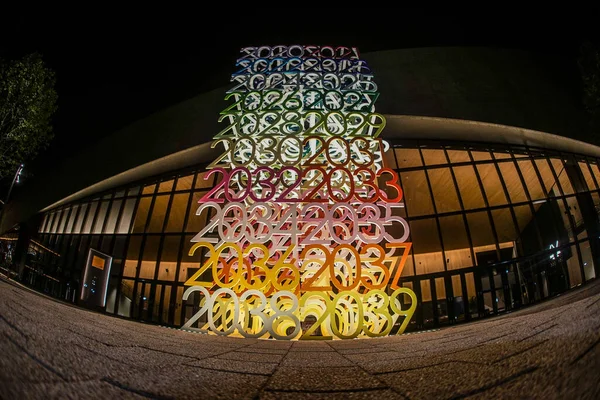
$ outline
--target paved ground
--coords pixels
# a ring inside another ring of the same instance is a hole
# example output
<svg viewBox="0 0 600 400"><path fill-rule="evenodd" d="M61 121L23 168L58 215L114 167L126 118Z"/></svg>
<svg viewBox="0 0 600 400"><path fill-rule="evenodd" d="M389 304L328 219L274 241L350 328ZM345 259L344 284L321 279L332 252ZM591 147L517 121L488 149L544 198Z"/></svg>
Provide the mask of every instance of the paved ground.
<svg viewBox="0 0 600 400"><path fill-rule="evenodd" d="M226 338L196 334L109 317L62 304L0 279L0 397L4 399L39 398L141 398L253 399L340 398L347 400L363 398L388 399L502 398L579 399L600 399L600 281L543 304L507 315L436 331L376 339L316 342L288 342Z"/></svg>

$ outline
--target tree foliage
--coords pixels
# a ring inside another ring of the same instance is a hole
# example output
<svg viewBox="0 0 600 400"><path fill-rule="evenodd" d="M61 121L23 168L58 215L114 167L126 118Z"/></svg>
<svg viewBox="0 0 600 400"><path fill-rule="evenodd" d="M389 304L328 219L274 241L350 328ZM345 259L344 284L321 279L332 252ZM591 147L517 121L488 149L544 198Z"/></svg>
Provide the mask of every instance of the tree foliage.
<svg viewBox="0 0 600 400"><path fill-rule="evenodd" d="M0 179L14 175L18 165L35 157L39 151L47 146L53 136L51 120L56 108L57 94L55 90L55 76L53 71L46 67L40 54L34 53L17 60L6 61L0 59Z"/></svg>
<svg viewBox="0 0 600 400"><path fill-rule="evenodd" d="M582 80L583 88L583 104L590 117L590 127L593 134L600 135L600 51L598 47L589 41L582 44L578 61L579 68Z"/></svg>

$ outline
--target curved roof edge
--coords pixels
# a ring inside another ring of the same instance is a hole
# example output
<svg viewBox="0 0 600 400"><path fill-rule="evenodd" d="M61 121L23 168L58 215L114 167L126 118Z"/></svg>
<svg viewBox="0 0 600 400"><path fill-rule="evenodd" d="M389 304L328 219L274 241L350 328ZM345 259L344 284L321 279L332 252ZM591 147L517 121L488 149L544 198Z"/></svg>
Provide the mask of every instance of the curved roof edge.
<svg viewBox="0 0 600 400"><path fill-rule="evenodd" d="M515 145L523 145L551 150L556 150L596 157L600 157L600 147L580 141L548 133L510 126L476 121L434 117L403 115L385 115L387 122L384 132L383 137L387 139L407 139L446 140L470 142L480 142ZM211 162L215 156L212 150L212 141L166 156L133 168L101 181L68 196L40 210L42 212L96 193L152 176L198 164Z"/></svg>
<svg viewBox="0 0 600 400"><path fill-rule="evenodd" d="M592 144L550 133L512 126L469 120L447 118L405 115L385 115L387 123L383 133L384 138L418 139L435 140L446 140L472 142L479 142L527 146L562 151L596 157L600 157L600 147Z"/></svg>
<svg viewBox="0 0 600 400"><path fill-rule="evenodd" d="M58 206L107 190L146 178L152 176L211 161L209 158L212 154L211 147L212 142L208 142L169 155L141 165L125 171L114 176L103 180L76 192L38 211L43 212Z"/></svg>

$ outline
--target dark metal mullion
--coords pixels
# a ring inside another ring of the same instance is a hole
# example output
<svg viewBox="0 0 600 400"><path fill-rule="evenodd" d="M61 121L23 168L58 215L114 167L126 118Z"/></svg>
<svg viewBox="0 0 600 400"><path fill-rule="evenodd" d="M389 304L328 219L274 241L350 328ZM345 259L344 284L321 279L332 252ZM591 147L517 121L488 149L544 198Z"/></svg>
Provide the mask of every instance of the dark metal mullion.
<svg viewBox="0 0 600 400"><path fill-rule="evenodd" d="M432 309L433 319L433 323L434 327L438 327L439 325L439 314L437 308L437 291L436 287L435 278L430 278L428 280L430 288L431 297Z"/></svg>
<svg viewBox="0 0 600 400"><path fill-rule="evenodd" d="M573 241L577 242L578 240L575 229L574 219L570 211L570 207L566 199L566 196L561 185L557 174L554 167L548 156L547 161L554 178L557 186L559 190L561 197L560 199L563 203L564 208L567 215L572 234L573 234ZM579 263L582 283L585 279L584 270L581 255L580 249L578 244L575 245ZM566 173L563 156L564 155L560 154L558 156L562 166L562 170ZM572 188L573 186L567 174L567 179ZM571 281L571 276L568 276L569 285ZM575 193L575 189L573 195L576 199ZM567 269L567 275L569 275L568 268ZM572 246L570 241L568 245Z"/></svg>
<svg viewBox="0 0 600 400"><path fill-rule="evenodd" d="M108 207L106 213L105 218L104 225L102 229L103 235L103 242L107 235L112 235L112 240L108 251L111 256L113 256L117 237L116 236L116 232L125 201L122 197L122 202L118 212L114 228L112 233L108 232L109 233L105 232L107 225L108 220L115 201L116 191L113 191L111 199ZM111 276L109 272L108 279L108 287L110 286ZM104 308L104 312L107 312L106 308L108 304L105 304ZM116 302L113 311L117 306Z"/></svg>
<svg viewBox="0 0 600 400"><path fill-rule="evenodd" d="M210 222L211 218L210 214L211 213L207 212L206 218L204 226L205 226ZM185 310L182 303L180 321L183 321L184 319ZM205 259L204 255L205 254L201 253L200 262L202 264L204 263Z"/></svg>
<svg viewBox="0 0 600 400"><path fill-rule="evenodd" d="M588 187L588 192L593 190L597 190L598 188L598 183L595 177L592 169L587 157L585 157L583 161L586 165L587 167L593 182L595 186L594 188L590 188ZM587 180L586 182L586 186L589 186L587 184Z"/></svg>
<svg viewBox="0 0 600 400"><path fill-rule="evenodd" d="M121 200L121 205L117 216L113 233L113 239L110 250L110 254L114 256L114 251L117 239L119 229L121 221L127 201L127 197L124 196L120 198ZM117 300L120 294L120 290L122 277L122 272L124 268L124 264L126 259L126 254L128 242L129 234L122 252L125 252L121 254L121 271L117 280L117 292L115 298L115 302L113 310L113 314L118 314L118 304ZM128 189L124 187L123 191L125 196ZM109 284L111 278L109 274ZM114 203L114 196L113 201Z"/></svg>
<svg viewBox="0 0 600 400"><path fill-rule="evenodd" d="M69 218L70 220L72 213L73 215L73 206L70 206L69 209L69 213L66 215L65 226L63 226L62 232L60 232L61 235L65 235L65 233L67 230L67 226L69 226Z"/></svg>
<svg viewBox="0 0 600 400"><path fill-rule="evenodd" d="M73 219L73 225L71 229L71 235L77 235L77 243L78 241L77 248L78 248L80 244L81 240L81 234L79 233L75 233L74 231L75 225L81 213L82 206L80 202L76 205L78 206L77 211L74 216ZM69 271L75 270L74 269L74 267L77 260L77 252L75 252L75 255L70 266L69 267ZM71 246L73 241L74 240L71 240Z"/></svg>
<svg viewBox="0 0 600 400"><path fill-rule="evenodd" d="M470 311L469 297L468 292L466 280L466 273L464 272L460 272L459 275L461 283L461 288L463 301L463 305L465 316L465 320L468 321L472 319L472 317ZM466 298L466 303L465 301Z"/></svg>
<svg viewBox="0 0 600 400"><path fill-rule="evenodd" d="M177 259L175 277L173 284L171 288L168 317L168 323L174 326L175 322L174 319L177 300L177 295L179 284L179 276L183 254L183 250L185 246L187 226L192 202L193 202L193 197L194 189L199 172L196 171L192 180L191 186L189 194L190 194L184 217L184 223L183 223L179 249ZM183 299L181 309L184 310Z"/></svg>
<svg viewBox="0 0 600 400"><path fill-rule="evenodd" d="M142 237L136 270L136 273L134 283L134 289L132 295L132 312L135 301L137 295L137 291L142 259L144 254L147 235L146 234L151 221L155 202L158 193L159 183L155 184L154 192L152 196L146 221L143 232L142 233ZM137 316L139 319L140 315ZM142 304L140 301L140 305Z"/></svg>
<svg viewBox="0 0 600 400"><path fill-rule="evenodd" d="M135 223L135 219L138 207L142 197L141 194L141 189L135 197L135 202L134 207L132 211L132 217L129 225L128 234L127 233L124 249L123 261L119 275L116 297L115 314L119 315L118 314L119 310L118 311L121 293L121 289L123 282L123 275L128 254L130 241L133 235L131 231L131 226ZM135 289L136 284L134 279L132 290L132 294ZM131 310L132 306L130 304L130 318L131 316ZM133 297L130 302L133 304ZM124 198L126 201L127 197Z"/></svg>
<svg viewBox="0 0 600 400"><path fill-rule="evenodd" d="M519 167L518 163L516 159L512 158L514 165L524 190L528 203L529 208L532 216L533 222L536 228L537 237L538 239L538 243L541 249L545 248L544 247L543 239L542 237L540 228L535 217L536 214L535 209L533 206L531 197L525 181ZM512 199L511 202L512 205Z"/></svg>
<svg viewBox="0 0 600 400"><path fill-rule="evenodd" d="M46 218L43 224L41 232L44 233L46 233L46 231L48 228L49 223L52 218L50 212L46 212Z"/></svg>
<svg viewBox="0 0 600 400"><path fill-rule="evenodd" d="M486 191L477 168L477 165L472 155L470 150L468 150L468 154L473 166L473 168L480 190L482 194L487 211L487 213L495 243L497 258L500 259L499 242L492 214L488 207L490 207ZM482 288L481 279L482 274L488 273L488 268L476 264L477 267L480 267L479 272L474 273L475 288L478 307L478 313L480 318L484 313L484 307L485 301ZM476 263L476 258L473 262Z"/></svg>
<svg viewBox="0 0 600 400"><path fill-rule="evenodd" d="M90 235L94 235L95 226L96 226L99 213L101 206L101 200L100 198L97 202L97 206L95 211L91 226L90 227Z"/></svg>
<svg viewBox="0 0 600 400"><path fill-rule="evenodd" d="M442 251L444 271L447 271L447 264L445 256L445 253L440 224L439 219L437 215L437 208L435 202L435 197L434 197L429 177L426 170L425 175L427 184L434 212L434 216L437 228L438 234L438 240L440 241L441 251ZM419 148L419 152L423 165L425 165L425 161L421 149ZM437 303L437 298L436 301Z"/></svg>
<svg viewBox="0 0 600 400"><path fill-rule="evenodd" d="M53 233L52 230L54 226L54 222L57 218L58 210L54 210L54 212L52 216L51 223L49 226L48 231L48 233Z"/></svg>
<svg viewBox="0 0 600 400"><path fill-rule="evenodd" d="M161 232L157 254L157 259L155 267L155 271L153 281L158 281L158 276L159 270L165 239L165 231L170 215L174 198L173 189L175 189L179 178L177 174L173 180L173 184L166 210L165 211L165 217L161 228ZM162 321L162 309L164 293L162 290L159 302L159 311L158 320L160 324ZM154 306L156 291L156 283L151 284L150 297Z"/></svg>
<svg viewBox="0 0 600 400"><path fill-rule="evenodd" d="M416 264L414 254L415 253L413 244L411 246L412 250L410 256L412 260L413 272L412 276L416 276ZM408 222L410 218L408 217L410 216L409 211L407 207L406 201L404 201L404 207L406 215L407 222ZM398 175L398 178L401 189L402 188L404 187L402 181L401 174L398 169L396 171ZM395 150L392 146L394 158L396 165L398 165L398 162ZM410 238L412 244L412 233L410 233Z"/></svg>
<svg viewBox="0 0 600 400"><path fill-rule="evenodd" d="M473 248L473 244L470 230L468 226L468 222L466 216L464 204L462 198L455 174L452 167L449 167L450 172L458 199L464 226L468 241L470 254L471 258L471 262L474 267L475 263L475 256ZM465 318L467 318L467 313L470 320L470 311L468 308L468 302L465 311ZM447 161L450 161L448 153L445 147L443 150L446 157ZM453 301L455 297L453 288L452 284L452 295ZM467 294L463 293L463 303L464 305L464 300L467 296ZM462 282L461 285L461 292L466 288L466 283L464 288L462 288ZM443 257L446 257L445 253Z"/></svg>
<svg viewBox="0 0 600 400"><path fill-rule="evenodd" d="M500 181L505 197L508 202L508 206L514 226L519 230L519 237L521 232L519 227L517 218L514 210L513 201L508 190L502 174L498 160L495 159L493 152L491 154L492 158L495 162L495 169ZM494 231L494 236L497 244L496 245L498 256L498 260L501 260L500 248L500 244L494 223L493 227ZM507 163L511 161L509 161L503 161ZM490 213L491 216L491 210ZM493 221L493 215L492 218Z"/></svg>
<svg viewBox="0 0 600 400"><path fill-rule="evenodd" d="M488 219L495 242L496 251L498 259L500 259L499 245L499 241L491 212L489 203L486 192L485 187L482 182L480 175L478 171L476 162L474 160L470 150L468 152L469 157L473 164L472 164L479 187L482 194L485 206L487 211ZM476 258L472 261L476 262ZM502 179L500 183L503 183Z"/></svg>
<svg viewBox="0 0 600 400"><path fill-rule="evenodd" d="M102 224L100 228L100 233L98 234L102 235L106 233L105 232L107 225L111 209L112 209L112 204L114 200L114 192L109 200L107 200L108 205L107 206Z"/></svg>
<svg viewBox="0 0 600 400"><path fill-rule="evenodd" d="M556 196L550 196L550 194L545 187L543 178L534 160L531 160L535 172L541 185L546 201L554 199L554 200L559 201ZM558 215L558 219L554 209L552 206L551 211L554 216L552 226L554 227L556 235L558 236L560 231L558 223L562 223L562 216ZM554 172L553 168L549 162L547 157L541 158L547 163L555 181L554 186L558 187L562 196L562 192L559 184L558 183L558 179ZM530 150L528 149L530 157L533 159L533 157ZM567 278L568 280L568 273Z"/></svg>
<svg viewBox="0 0 600 400"><path fill-rule="evenodd" d="M580 270L581 278L581 282L584 283L586 282L585 277L585 273L582 256L581 250L579 244L579 239L575 231L576 226L576 222L569 209L569 220L572 221L573 231L575 244ZM579 203L578 195L582 192L576 190L568 174L565 169L565 173L567 173L567 178L574 190L574 196L581 213L581 206ZM565 158L568 158L574 161L577 165L573 166L579 168L579 163L575 159L575 155L569 154L563 158L563 154L561 151L560 155L562 160ZM580 171L581 178L585 183L586 188L587 186L587 182L584 177L582 172ZM588 239L590 236L586 226L586 235ZM571 197L570 195L565 197ZM582 217L583 219L583 212ZM585 221L584 226L585 228Z"/></svg>
<svg viewBox="0 0 600 400"><path fill-rule="evenodd" d="M63 209L63 215L61 219L61 221L59 221L59 226L60 228L60 223L64 219L65 222L62 231L60 232L59 233L57 229L57 235L59 235L60 239L60 246L56 247L60 250L67 237L65 234L66 229L68 225L69 219L71 216L73 207L71 205L68 210L68 213L66 213L66 209ZM63 254L61 258L62 258L61 263L63 269L66 268L66 264L67 260L66 254ZM71 240L71 236L68 236L69 241Z"/></svg>

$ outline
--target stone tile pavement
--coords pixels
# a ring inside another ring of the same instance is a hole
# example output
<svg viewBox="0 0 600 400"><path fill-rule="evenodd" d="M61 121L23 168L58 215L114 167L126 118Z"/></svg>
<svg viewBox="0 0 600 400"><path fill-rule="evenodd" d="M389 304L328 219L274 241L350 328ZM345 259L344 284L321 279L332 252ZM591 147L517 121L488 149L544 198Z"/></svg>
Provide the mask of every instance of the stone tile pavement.
<svg viewBox="0 0 600 400"><path fill-rule="evenodd" d="M600 280L538 305L523 310L473 323L457 325L439 330L384 338L343 341L283 342L279 341L229 338L191 333L117 318L77 308L48 298L5 279L0 279L0 399L92 398L213 399L440 399L485 398L600 399Z"/></svg>

